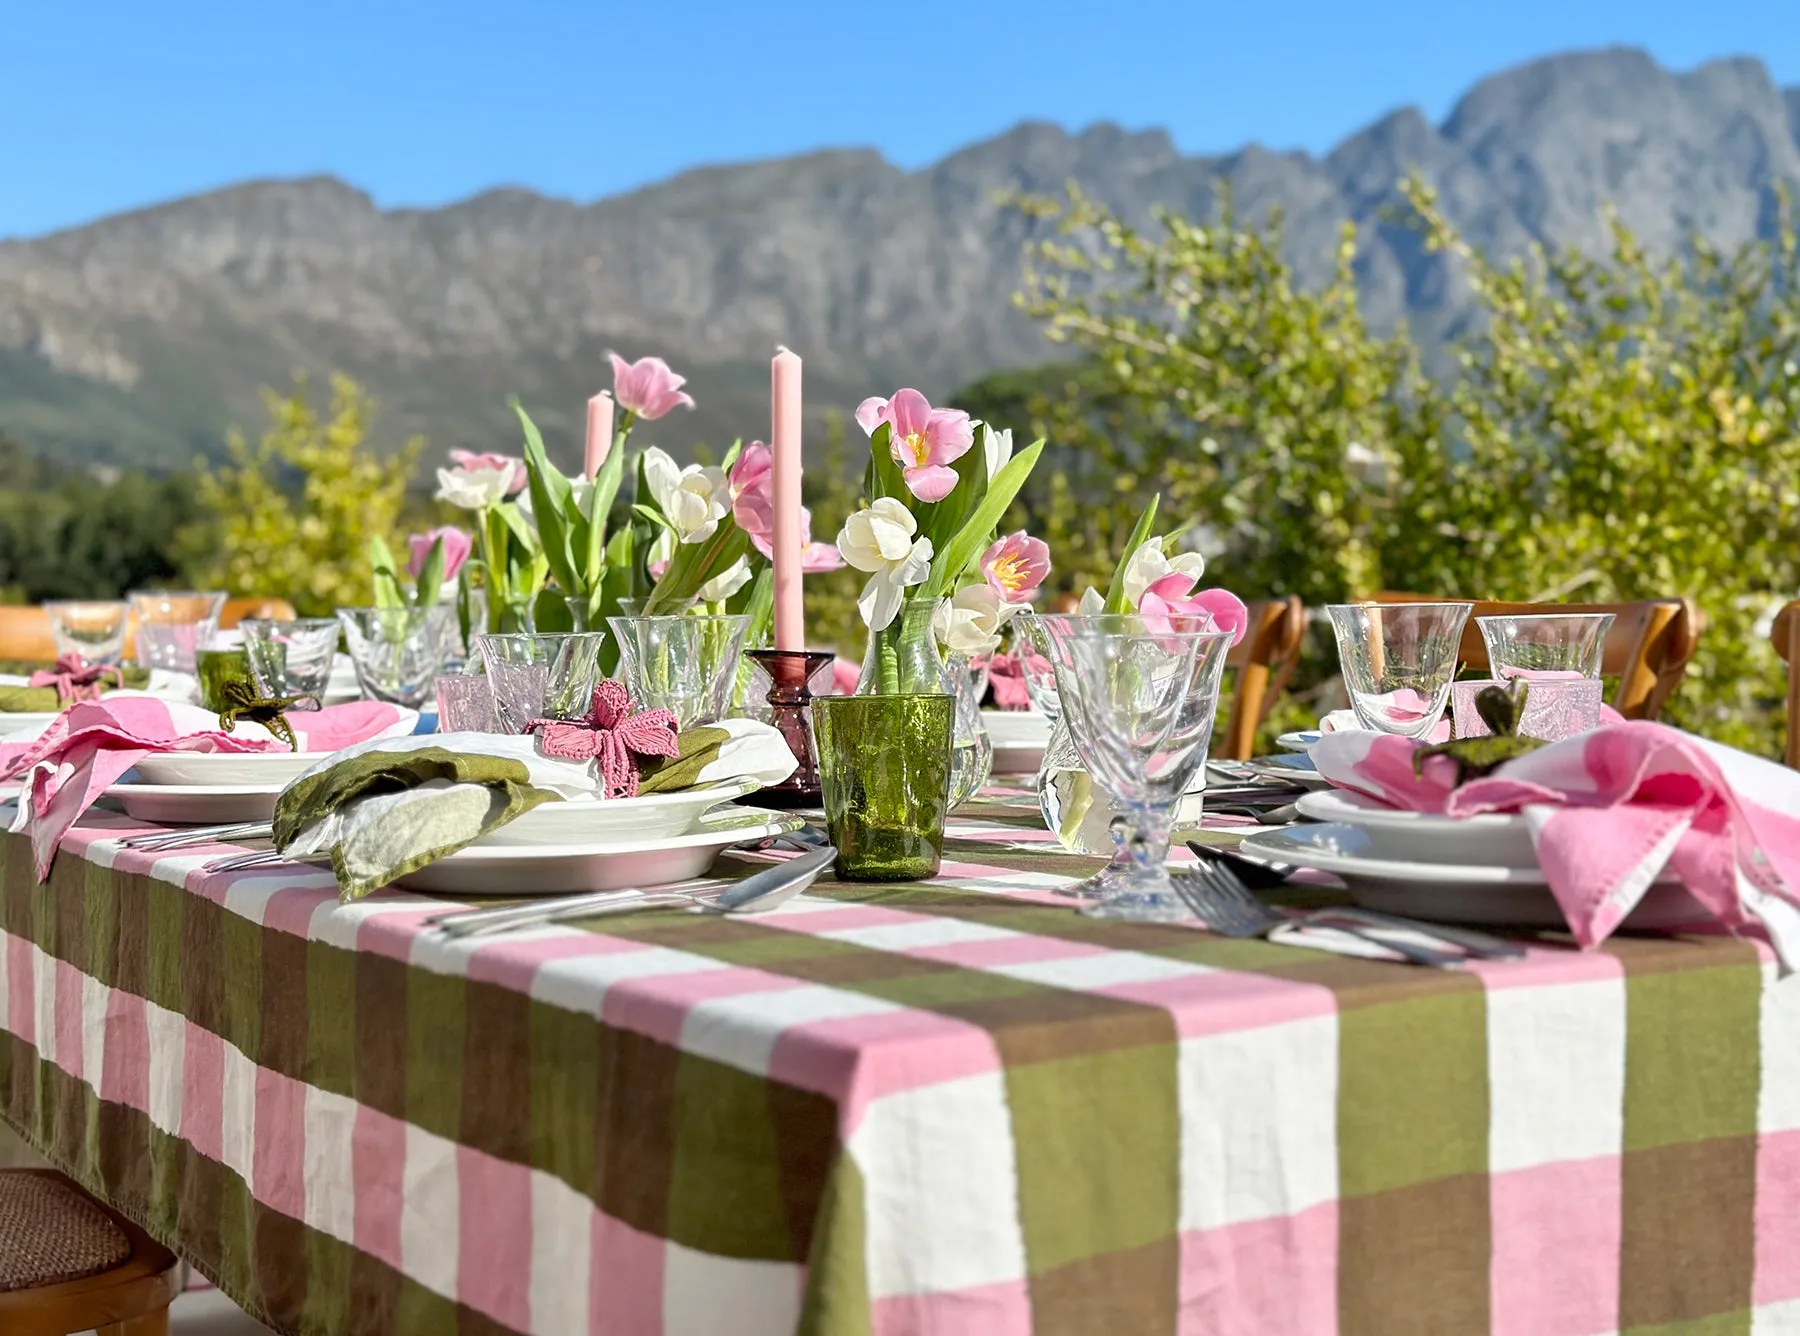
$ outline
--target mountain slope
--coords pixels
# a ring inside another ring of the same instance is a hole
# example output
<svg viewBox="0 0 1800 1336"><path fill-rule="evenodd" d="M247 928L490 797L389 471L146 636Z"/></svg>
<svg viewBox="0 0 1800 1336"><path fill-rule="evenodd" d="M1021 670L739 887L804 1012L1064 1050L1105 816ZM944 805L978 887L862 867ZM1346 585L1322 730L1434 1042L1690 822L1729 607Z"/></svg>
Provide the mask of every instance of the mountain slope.
<svg viewBox="0 0 1800 1336"><path fill-rule="evenodd" d="M1397 180L1415 164L1439 185L1449 212L1477 243L1509 254L1536 240L1594 246L1603 242L1602 204L1610 200L1653 246L1673 246L1690 226L1732 243L1769 228L1775 182L1800 182L1800 89L1778 90L1757 61L1733 59L1674 74L1633 50L1560 55L1499 74L1473 87L1440 126L1404 108L1350 137L1322 159L1249 147L1224 157L1182 156L1165 134L1098 125L1076 134L1031 122L910 174L863 150L696 170L640 191L582 206L516 189L494 190L442 209L381 211L358 190L331 178L249 183L33 240L0 243L0 423L34 447L85 461L173 463L217 446L228 421L257 422L256 387L304 370L345 369L376 388L392 439L422 429L434 446L510 446L517 434L502 399L517 391L570 458L584 397L606 383L604 349L663 353L690 376L700 411L648 431L673 443L766 431L766 360L779 341L807 357L809 406L844 408L904 381L941 393L990 370L1040 361L1053 352L1010 304L1030 223L997 202L1004 191L1056 192L1071 178L1136 220L1158 205L1203 215L1223 179L1248 217L1281 206L1302 278L1322 278L1340 219L1363 227L1361 274L1369 313L1384 324L1405 316L1429 334L1455 317L1459 296L1408 231L1385 217Z"/></svg>

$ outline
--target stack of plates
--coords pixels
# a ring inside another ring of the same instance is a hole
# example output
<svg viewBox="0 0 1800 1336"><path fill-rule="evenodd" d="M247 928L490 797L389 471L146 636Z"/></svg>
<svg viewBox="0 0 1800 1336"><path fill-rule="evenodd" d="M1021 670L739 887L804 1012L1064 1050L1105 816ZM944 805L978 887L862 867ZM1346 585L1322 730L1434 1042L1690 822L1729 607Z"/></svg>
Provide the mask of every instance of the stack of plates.
<svg viewBox="0 0 1800 1336"><path fill-rule="evenodd" d="M1239 846L1247 857L1335 874L1358 904L1371 909L1429 920L1477 924L1559 928L1567 924L1538 863L1525 817L1512 813L1459 818L1395 809L1358 793L1334 789L1306 793L1296 803L1301 814L1317 823L1254 832ZM1671 875L1653 885L1624 923L1629 928L1664 928L1707 921L1709 915Z"/></svg>
<svg viewBox="0 0 1800 1336"><path fill-rule="evenodd" d="M136 766L137 782L118 783L106 791L135 819L161 825L177 825L264 821L272 817L277 797L289 782L324 758L322 754L282 752L239 753L169 752L145 755Z"/></svg>
<svg viewBox="0 0 1800 1336"><path fill-rule="evenodd" d="M719 792L693 791L639 798L543 804L475 843L400 878L396 884L404 889L443 895L528 896L662 886L703 876L727 846L784 833L797 825L792 815L739 805L705 811L720 802Z"/></svg>
<svg viewBox="0 0 1800 1336"><path fill-rule="evenodd" d="M1034 711L983 710L981 716L994 750L993 774L1036 774L1041 765L1051 731L1050 721L1044 714Z"/></svg>

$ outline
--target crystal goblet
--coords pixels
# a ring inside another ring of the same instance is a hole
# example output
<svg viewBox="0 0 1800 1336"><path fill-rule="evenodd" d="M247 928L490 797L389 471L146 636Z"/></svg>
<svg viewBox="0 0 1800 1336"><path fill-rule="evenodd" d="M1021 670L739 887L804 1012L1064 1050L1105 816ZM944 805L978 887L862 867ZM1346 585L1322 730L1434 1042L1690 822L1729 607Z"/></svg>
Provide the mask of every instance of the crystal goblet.
<svg viewBox="0 0 1800 1336"><path fill-rule="evenodd" d="M632 699L639 709L667 709L674 713L681 730L716 721L728 715L748 620L744 615L682 615L662 616L616 616L608 619L619 644L620 661Z"/></svg>
<svg viewBox="0 0 1800 1336"><path fill-rule="evenodd" d="M1334 629L1345 682L1357 720L1365 729L1418 739L1428 736L1441 720L1456 673L1461 635L1472 606L1465 602L1330 605L1327 609Z"/></svg>
<svg viewBox="0 0 1800 1336"><path fill-rule="evenodd" d="M1599 678L1606 640L1616 616L1611 613L1536 613L1480 617L1476 619L1488 652L1493 677L1502 681L1516 677L1543 679Z"/></svg>
<svg viewBox="0 0 1800 1336"><path fill-rule="evenodd" d="M585 717L592 707L594 692L602 678L598 659L607 636L602 632L485 635L477 638L477 647L485 665L500 733L525 734L537 720L567 720Z"/></svg>

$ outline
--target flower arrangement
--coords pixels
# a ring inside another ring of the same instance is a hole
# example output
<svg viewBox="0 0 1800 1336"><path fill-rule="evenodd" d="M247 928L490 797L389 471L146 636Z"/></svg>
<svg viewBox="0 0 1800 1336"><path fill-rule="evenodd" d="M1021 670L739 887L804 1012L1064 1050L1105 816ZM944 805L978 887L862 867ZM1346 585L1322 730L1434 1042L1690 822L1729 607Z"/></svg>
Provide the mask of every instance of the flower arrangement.
<svg viewBox="0 0 1800 1336"><path fill-rule="evenodd" d="M463 622L467 623L471 578L478 576L488 592L488 623L493 630L523 629L531 623L532 606L545 581L548 565L536 532L521 511L516 499L530 482L526 459L492 453L477 454L459 450L450 452L451 467L438 469L438 499L477 515L474 547L480 556L466 557L459 568Z"/></svg>
<svg viewBox="0 0 1800 1336"><path fill-rule="evenodd" d="M1135 526L1104 596L1090 586L1081 597L1080 611L1090 614L1135 614L1166 625L1169 617L1206 618L1214 629L1232 632L1234 645L1243 638L1248 626L1248 612L1240 598L1221 588L1197 589L1207 564L1203 554L1196 552L1169 552L1182 530L1159 536L1152 535L1160 502L1160 494L1153 496Z"/></svg>
<svg viewBox="0 0 1800 1336"><path fill-rule="evenodd" d="M1042 440L1014 456L1010 436L955 409L934 408L917 389L901 389L890 399L870 398L857 408L856 419L870 437L870 463L865 482L866 506L847 518L836 545L846 563L869 576L857 604L871 635L871 655L859 691L888 694L940 691L938 680L926 680L929 657L912 653L920 637L939 637L952 647L977 653L998 644L998 631L1048 573L1048 549L1021 533L992 544L991 536L1042 453ZM962 585L972 571L979 580ZM981 450L974 449L979 427Z"/></svg>

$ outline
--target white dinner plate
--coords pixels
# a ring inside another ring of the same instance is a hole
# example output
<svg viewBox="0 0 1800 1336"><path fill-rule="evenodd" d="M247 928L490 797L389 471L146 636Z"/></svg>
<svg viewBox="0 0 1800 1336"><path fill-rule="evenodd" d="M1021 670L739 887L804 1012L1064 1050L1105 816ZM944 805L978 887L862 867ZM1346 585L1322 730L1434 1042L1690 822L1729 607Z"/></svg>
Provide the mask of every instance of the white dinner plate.
<svg viewBox="0 0 1800 1336"><path fill-rule="evenodd" d="M1305 794L1295 803L1300 814L1313 820L1358 826L1368 834L1368 852L1372 857L1410 861L1503 866L1536 870L1539 865L1525 816L1514 814L1485 814L1462 818L1399 809L1362 794L1342 789L1327 789Z"/></svg>
<svg viewBox="0 0 1800 1336"><path fill-rule="evenodd" d="M58 716L58 712L0 712L0 741L16 742L37 738Z"/></svg>
<svg viewBox="0 0 1800 1336"><path fill-rule="evenodd" d="M492 835L397 880L400 888L435 894L508 897L652 887L704 876L722 850L735 843L780 833L793 825L793 818L770 810L738 807L719 812L690 833L665 839L603 844L575 842L535 846L495 844ZM316 861L329 866L328 855Z"/></svg>
<svg viewBox="0 0 1800 1336"><path fill-rule="evenodd" d="M156 785L201 786L264 786L272 783L279 789L332 754L327 752L294 752L284 750L267 752L225 752L179 751L147 754L135 767L143 782ZM417 726L418 714L406 709L395 722L374 737L383 738L409 736Z"/></svg>
<svg viewBox="0 0 1800 1336"><path fill-rule="evenodd" d="M1306 752L1321 739L1322 733L1317 730L1304 730L1285 733L1277 737L1276 746L1282 750L1296 752Z"/></svg>
<svg viewBox="0 0 1800 1336"><path fill-rule="evenodd" d="M980 715L993 747L993 772L999 774L1033 774L1040 768L1052 728L1048 717L1037 711L983 710Z"/></svg>
<svg viewBox="0 0 1800 1336"><path fill-rule="evenodd" d="M135 766L143 783L158 786L274 786L279 789L322 760L326 753L263 752L258 753L206 752L184 751L147 754Z"/></svg>
<svg viewBox="0 0 1800 1336"><path fill-rule="evenodd" d="M137 820L168 826L264 821L270 820L283 785L276 783L249 785L161 785L145 783L120 783L108 788L104 794L119 801L128 815Z"/></svg>
<svg viewBox="0 0 1800 1336"><path fill-rule="evenodd" d="M705 811L745 791L744 784L718 783L679 791L605 800L568 800L543 803L489 834L481 842L485 847L514 846L531 848L573 844L588 846L632 844L684 835L692 831Z"/></svg>
<svg viewBox="0 0 1800 1336"><path fill-rule="evenodd" d="M1370 830L1337 822L1260 830L1245 837L1239 848L1245 855L1266 861L1331 873L1341 878L1354 901L1368 909L1437 921L1527 927L1564 928L1567 924L1541 870L1488 864L1429 862L1376 857L1371 851ZM1706 921L1710 917L1677 880L1667 876L1651 887L1623 924L1633 928L1666 928Z"/></svg>

